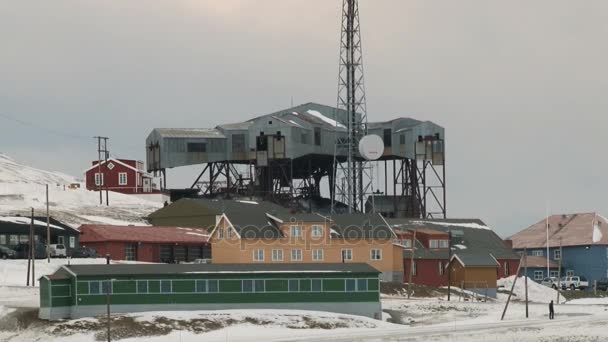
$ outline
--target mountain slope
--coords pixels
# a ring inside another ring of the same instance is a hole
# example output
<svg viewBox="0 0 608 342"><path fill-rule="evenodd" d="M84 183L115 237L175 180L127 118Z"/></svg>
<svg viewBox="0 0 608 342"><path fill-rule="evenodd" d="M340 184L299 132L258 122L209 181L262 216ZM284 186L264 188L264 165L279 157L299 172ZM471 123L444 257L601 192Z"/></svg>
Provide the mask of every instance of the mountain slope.
<svg viewBox="0 0 608 342"><path fill-rule="evenodd" d="M78 226L84 223L145 224L144 217L161 207L162 205L154 202L143 200L133 196L110 192L110 207L99 205L99 192L85 190L82 183L80 189L69 189L69 184L78 183L76 178L62 173L43 170L24 165L3 154L0 154L0 215L12 215L16 214L29 215L31 208L35 209L37 215L44 215L46 211L45 185L49 184L49 204L51 215L56 218L74 226Z"/></svg>

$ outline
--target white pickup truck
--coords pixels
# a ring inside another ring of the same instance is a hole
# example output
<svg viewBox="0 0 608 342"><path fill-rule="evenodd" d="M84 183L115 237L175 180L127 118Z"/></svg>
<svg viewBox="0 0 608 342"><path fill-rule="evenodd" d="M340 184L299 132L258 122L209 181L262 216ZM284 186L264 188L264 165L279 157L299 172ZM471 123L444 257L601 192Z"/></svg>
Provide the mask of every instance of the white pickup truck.
<svg viewBox="0 0 608 342"><path fill-rule="evenodd" d="M589 283L587 279L583 276L573 276L569 277L566 277L562 278L561 282L561 286L562 290L564 290L568 289L573 290L577 289L580 290L584 290L589 287Z"/></svg>
<svg viewBox="0 0 608 342"><path fill-rule="evenodd" d="M65 246L61 244L51 244L50 247L50 256L53 257L66 257L67 255Z"/></svg>

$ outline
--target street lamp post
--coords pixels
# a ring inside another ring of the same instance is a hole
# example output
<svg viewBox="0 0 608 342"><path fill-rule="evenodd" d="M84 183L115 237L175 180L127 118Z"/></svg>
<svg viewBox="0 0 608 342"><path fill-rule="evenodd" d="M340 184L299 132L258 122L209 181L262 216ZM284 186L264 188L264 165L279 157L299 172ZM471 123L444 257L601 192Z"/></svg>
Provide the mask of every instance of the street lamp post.
<svg viewBox="0 0 608 342"><path fill-rule="evenodd" d="M108 279L106 285L107 283L106 290L106 295L107 315L107 342L111 342L111 338L110 334L111 328L111 320L110 318L111 314L110 303L113 281L116 279Z"/></svg>

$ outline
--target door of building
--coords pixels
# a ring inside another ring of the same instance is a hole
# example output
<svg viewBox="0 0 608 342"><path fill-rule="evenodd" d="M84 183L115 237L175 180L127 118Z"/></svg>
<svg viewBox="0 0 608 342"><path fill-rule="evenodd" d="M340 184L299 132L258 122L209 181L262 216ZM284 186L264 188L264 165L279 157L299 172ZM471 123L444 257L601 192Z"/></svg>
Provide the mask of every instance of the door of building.
<svg viewBox="0 0 608 342"><path fill-rule="evenodd" d="M143 178L143 192L147 193L151 192L151 179L149 178Z"/></svg>

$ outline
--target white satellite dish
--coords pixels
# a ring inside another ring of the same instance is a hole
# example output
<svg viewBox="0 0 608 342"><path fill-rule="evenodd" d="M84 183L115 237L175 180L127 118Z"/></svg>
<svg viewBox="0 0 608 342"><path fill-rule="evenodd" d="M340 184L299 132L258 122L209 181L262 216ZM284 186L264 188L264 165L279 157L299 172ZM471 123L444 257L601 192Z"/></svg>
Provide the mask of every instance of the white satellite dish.
<svg viewBox="0 0 608 342"><path fill-rule="evenodd" d="M378 160L382 155L384 151L384 144L382 139L377 135L367 135L362 138L359 142L359 152L363 158L369 161Z"/></svg>

